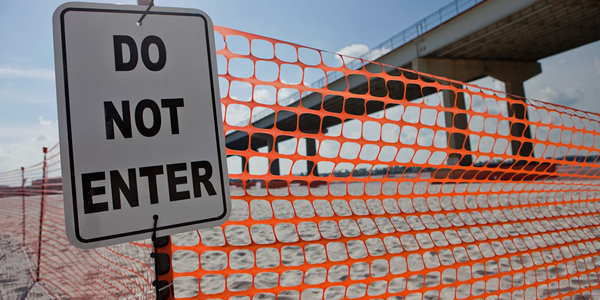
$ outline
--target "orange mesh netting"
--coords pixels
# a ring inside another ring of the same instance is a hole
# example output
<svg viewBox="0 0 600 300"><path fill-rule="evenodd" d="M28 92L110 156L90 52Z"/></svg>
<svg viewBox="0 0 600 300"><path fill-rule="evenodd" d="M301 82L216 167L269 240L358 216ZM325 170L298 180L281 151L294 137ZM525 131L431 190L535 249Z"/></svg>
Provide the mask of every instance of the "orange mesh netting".
<svg viewBox="0 0 600 300"><path fill-rule="evenodd" d="M598 157L600 146L598 115L536 101L519 98L464 83L350 58L217 26L217 52L233 207L230 220L220 227L172 236L175 297L185 299L331 299L356 298L407 299L454 299L499 297L503 299L543 299L549 297L600 297L597 269L600 265L598 233Z"/></svg>
<svg viewBox="0 0 600 300"><path fill-rule="evenodd" d="M66 236L59 151L58 144L47 151L44 162L19 170L0 173L0 298L7 299L155 299L154 291L151 285L154 278L153 261L150 257L152 243L143 241L123 244L89 250L81 250L71 245Z"/></svg>

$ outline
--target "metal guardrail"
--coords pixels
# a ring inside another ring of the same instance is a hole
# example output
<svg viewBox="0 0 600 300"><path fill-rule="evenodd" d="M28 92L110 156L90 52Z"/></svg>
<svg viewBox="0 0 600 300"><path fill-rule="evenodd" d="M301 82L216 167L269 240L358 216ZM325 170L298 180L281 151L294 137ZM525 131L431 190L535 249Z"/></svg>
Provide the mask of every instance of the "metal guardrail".
<svg viewBox="0 0 600 300"><path fill-rule="evenodd" d="M454 0L453 2L445 6L409 27L400 32L357 58L360 60L353 60L346 66L351 69L360 69L363 65L361 60L365 60L374 61L388 53L403 46L420 36L428 32L465 11L487 0ZM310 85L311 87L322 88L326 86L328 81L327 77L324 77ZM335 74L329 81L335 81L342 77Z"/></svg>
<svg viewBox="0 0 600 300"><path fill-rule="evenodd" d="M395 35L345 65L351 69L358 69L363 67L363 60L374 61L396 49L401 47L462 13L487 0L454 0L453 2L443 7ZM322 78L310 84L310 87L317 88L322 88L327 87L328 83L336 81L343 77L338 72L333 73L329 73ZM299 100L301 94L297 92L284 99L279 101L280 105L286 106ZM271 114L270 110L265 110L253 115L254 119L259 120ZM238 123L243 127L247 120Z"/></svg>

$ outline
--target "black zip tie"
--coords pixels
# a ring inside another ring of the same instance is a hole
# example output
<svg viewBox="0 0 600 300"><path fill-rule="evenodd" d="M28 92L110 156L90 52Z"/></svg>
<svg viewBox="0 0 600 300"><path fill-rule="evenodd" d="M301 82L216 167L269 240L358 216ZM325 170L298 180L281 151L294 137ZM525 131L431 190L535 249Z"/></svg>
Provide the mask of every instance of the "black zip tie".
<svg viewBox="0 0 600 300"><path fill-rule="evenodd" d="M141 17L137 22L137 26L142 26L142 22L143 20L146 16L150 10L154 5L154 0L151 0L146 10Z"/></svg>
<svg viewBox="0 0 600 300"><path fill-rule="evenodd" d="M152 236L152 240L154 251L154 263L155 279L156 299L160 299L159 296L159 285L158 264L158 256L156 239L157 221L159 217L158 215L154 215L153 217L154 223Z"/></svg>

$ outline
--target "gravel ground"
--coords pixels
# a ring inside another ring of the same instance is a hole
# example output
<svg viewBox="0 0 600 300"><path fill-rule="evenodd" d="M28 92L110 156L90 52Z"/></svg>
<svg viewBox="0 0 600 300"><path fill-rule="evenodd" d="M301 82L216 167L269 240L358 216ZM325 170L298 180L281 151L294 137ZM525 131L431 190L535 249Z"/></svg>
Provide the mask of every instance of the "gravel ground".
<svg viewBox="0 0 600 300"><path fill-rule="evenodd" d="M333 214L333 210L342 215L369 215L371 211L384 213L386 205L397 203L403 211L416 213L428 211L428 205L438 211L447 206L462 209L481 206L486 203L495 203L491 209L517 204L521 190L515 191L513 185L495 185L488 183L477 186L478 190L499 192L508 187L507 191L499 196L482 197L471 195L462 199L446 196L443 192L446 186L417 184L413 187L406 187L404 182L399 185L383 186L383 195L377 193L378 187L372 192L369 185L349 186L346 193L346 186L333 184L328 189L332 195L348 198L365 194L376 196L367 201L357 200L327 202L323 200L314 200L314 211L309 201L300 199L309 192L307 187L296 187L290 192L294 195L282 194L282 200L276 200L273 204L273 211L265 200L257 200L250 203L234 199L240 196L240 191L232 190L234 211L230 217L234 220L245 220L249 218L260 220L272 219L274 215L283 216L301 214L309 221L311 216L303 214L322 215ZM6 235L0 235L0 300L9 299L53 299L41 285L34 285L29 274L28 265L18 239L12 239ZM199 269L201 263L203 268L220 269L227 265L227 256L217 253L218 248L203 254L201 260L198 254L191 251L179 251L173 254L173 269L177 272L189 272ZM188 277L180 277L175 280L175 295L179 297L194 296L201 290L208 293L225 286L225 278L205 276L200 280ZM218 229L207 229L199 231L204 243L219 245L224 243L225 233L233 244L245 245L251 243L250 236L246 231L240 231L240 226L232 226L224 232ZM323 225L320 233L305 226L298 229L303 240L315 240L321 235L327 238L334 238L340 235L341 230L345 236L361 235L357 226L328 227ZM251 267L255 263L272 269L270 258L279 256L271 256L266 253L255 258L251 251L242 248L231 254L230 260L240 266L246 264ZM309 261L321 261L327 258L324 251L307 251L305 258L300 251L287 251L285 257L283 251L281 259L285 265L301 265L305 259ZM256 284L265 287L275 286L278 282L285 286L294 286L302 282L302 273L296 274L292 272L278 278L274 276L264 276L255 278ZM348 272L333 272L334 281L345 281L347 277L368 276L370 267L365 264L359 264ZM194 246L200 243L199 234L194 231L172 236L174 244L182 246ZM439 259L445 264L456 268L458 264L443 260L453 256L459 262L468 260L466 253L452 253L445 248L439 251ZM535 191L525 192L530 203L540 203L555 202L547 199L548 193ZM250 275L230 279L231 284L240 289L244 289L253 283ZM409 198L416 198L427 193L440 195L439 200L426 204L424 199L411 202ZM313 272L305 280L324 281L327 275L323 272ZM348 248L350 256L362 257L367 255L366 249ZM364 290L347 289L347 296L364 295ZM479 249L485 257L494 257L491 247ZM266 194L266 189L249 190L249 193L257 194L253 197L259 199L261 194ZM409 290L418 289L417 283L409 280L404 283ZM317 187L312 193L328 194L324 187ZM257 234L267 242L273 242L269 238L272 234ZM534 257L533 262L537 265L545 263L540 257ZM468 190L469 185L459 184L455 189ZM408 259L408 269L415 269L419 266L410 265L415 262ZM459 299L469 293L456 292ZM516 261L513 267L522 268L520 261ZM340 248L339 255L347 255L345 249ZM377 287L372 289L385 291L385 286ZM375 263L372 272L378 273L378 267ZM327 295L335 298L345 292L340 290L338 295ZM431 225L432 220L424 220L425 225ZM459 208L454 200L462 200ZM337 251L330 251L336 260ZM295 232L290 231L288 236L295 236ZM378 230L371 223L373 232ZM386 251L381 247L372 249ZM558 202L563 202L562 193ZM423 280L419 278L418 283L420 286ZM475 273L484 271L472 269ZM526 279L520 276L519 282ZM385 265L382 272L387 273ZM199 288L204 285L208 290ZM431 236L435 242L437 236ZM447 279L456 280L455 276ZM430 279L428 274L425 283ZM441 297L449 296L442 293ZM566 268L561 265L559 269Z"/></svg>
<svg viewBox="0 0 600 300"><path fill-rule="evenodd" d="M0 300L25 299L55 299L41 283L34 283L32 279L28 264L28 261L20 245L20 241L6 234L0 234Z"/></svg>

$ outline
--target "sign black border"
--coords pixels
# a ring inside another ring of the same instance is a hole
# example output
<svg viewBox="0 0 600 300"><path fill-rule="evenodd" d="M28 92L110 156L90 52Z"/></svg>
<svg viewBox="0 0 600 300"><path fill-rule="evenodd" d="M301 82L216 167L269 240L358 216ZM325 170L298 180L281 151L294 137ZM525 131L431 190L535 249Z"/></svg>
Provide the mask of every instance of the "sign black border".
<svg viewBox="0 0 600 300"><path fill-rule="evenodd" d="M71 188L73 197L73 213L75 224L75 234L77 239L81 242L86 244L140 234L154 232L152 227L145 230L141 230L133 231L101 237L86 239L81 237L77 209L77 198L74 169L73 146L71 128L70 105L66 45L65 26L64 17L67 12L74 11L81 11L107 13L145 14L199 17L204 21L206 42L208 57L209 72L211 72L210 81L213 111L213 117L216 141L219 163L219 176L223 182L223 170L219 130L218 129L219 121L217 117L217 100L220 104L220 99L215 96L214 72L210 44L209 26L205 16L199 13L168 12L154 11L144 11L93 8L71 7L67 7L60 13L61 41L63 66L65 107L68 139ZM155 228L157 231L186 226L220 220L224 218L227 214L227 199L225 191L225 181L221 185L221 190L223 198L223 212L220 216L208 219L175 224Z"/></svg>

